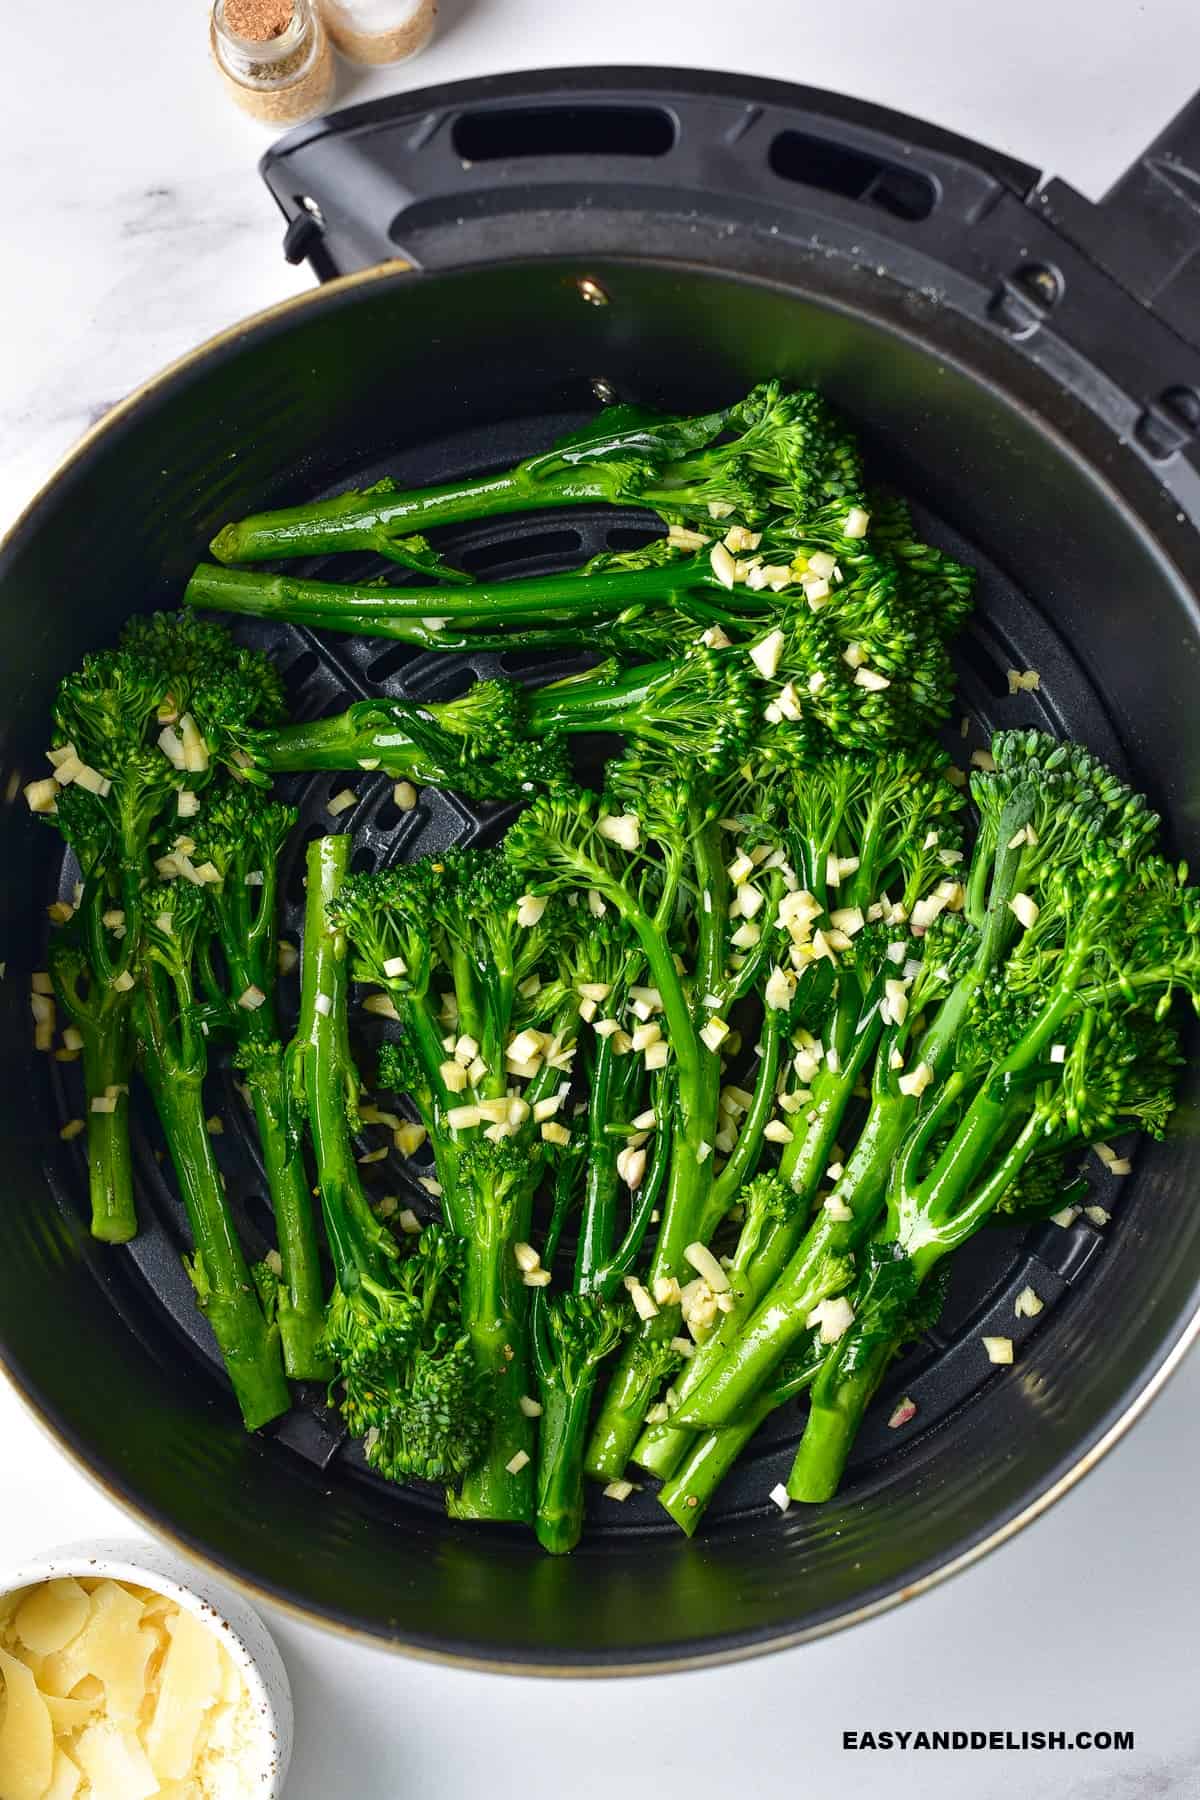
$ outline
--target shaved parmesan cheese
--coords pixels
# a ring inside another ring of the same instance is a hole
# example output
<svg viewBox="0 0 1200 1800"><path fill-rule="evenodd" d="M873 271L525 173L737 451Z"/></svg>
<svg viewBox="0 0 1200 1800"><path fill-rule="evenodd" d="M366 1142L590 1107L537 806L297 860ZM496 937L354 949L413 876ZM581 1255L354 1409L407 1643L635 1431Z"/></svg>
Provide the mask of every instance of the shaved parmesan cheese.
<svg viewBox="0 0 1200 1800"><path fill-rule="evenodd" d="M74 1579L60 1579L39 1583L29 1589L17 1610L13 1620L13 1629L27 1649L39 1655L52 1655L64 1649L83 1629L90 1611L90 1597Z"/></svg>
<svg viewBox="0 0 1200 1800"><path fill-rule="evenodd" d="M50 1787L45 1791L44 1800L74 1800L79 1790L83 1777L77 1765L62 1748L56 1745Z"/></svg>
<svg viewBox="0 0 1200 1800"><path fill-rule="evenodd" d="M66 1697L86 1675L96 1676L104 1685L107 1709L112 1717L136 1718L145 1690L145 1669L153 1648L153 1639L139 1632L142 1603L115 1581L102 1580L90 1595L88 1619L82 1631L61 1651L45 1660L38 1680L47 1691Z"/></svg>
<svg viewBox="0 0 1200 1800"><path fill-rule="evenodd" d="M6 1800L41 1800L51 1781L54 1758L54 1732L47 1705L35 1682L33 1672L22 1662L0 1649L0 1674L3 1678L5 1703L0 1718L0 1789Z"/></svg>
<svg viewBox="0 0 1200 1800"><path fill-rule="evenodd" d="M146 1733L145 1748L154 1774L161 1779L184 1780L192 1770L204 1717L220 1696L222 1677L217 1641L213 1633L190 1612L179 1610L165 1622L170 1643L161 1670L156 1705Z"/></svg>
<svg viewBox="0 0 1200 1800"><path fill-rule="evenodd" d="M109 1718L103 1718L86 1727L76 1742L76 1752L80 1766L90 1783L90 1800L149 1800L159 1792L159 1782L139 1740L133 1731L122 1727Z"/></svg>

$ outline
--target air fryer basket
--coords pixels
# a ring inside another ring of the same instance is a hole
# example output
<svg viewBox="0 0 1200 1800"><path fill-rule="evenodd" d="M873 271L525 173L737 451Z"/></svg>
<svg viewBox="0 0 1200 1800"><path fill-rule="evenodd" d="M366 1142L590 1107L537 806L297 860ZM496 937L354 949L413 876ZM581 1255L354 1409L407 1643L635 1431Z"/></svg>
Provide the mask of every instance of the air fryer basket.
<svg viewBox="0 0 1200 1800"><path fill-rule="evenodd" d="M965 149L910 125L906 157L839 115L824 124L877 169L857 197L788 193L786 245L765 211L728 251L678 192L592 181L606 254L577 252L578 193L548 179L546 112L590 120L579 158L600 158L620 98L622 141L653 143L647 112L674 119L735 102L710 78L682 78L650 107L632 79L581 74L524 83L521 102L472 89L349 114L286 141L266 171L290 218L289 244L333 268L348 243L377 250L350 203L387 194L385 241L431 266L419 276L391 266L347 279L255 320L190 357L116 412L38 499L0 555L0 702L10 803L3 809L4 1062L0 1123L8 1181L0 1218L0 1358L59 1435L101 1480L192 1549L305 1611L413 1649L498 1665L585 1671L695 1662L790 1641L862 1615L1002 1536L1080 1471L1161 1379L1193 1330L1200 1286L1200 1220L1186 1205L1198 1170L1189 1091L1170 1142L1144 1150L1124 1183L1094 1171L1112 1226L990 1231L962 1258L939 1330L896 1370L862 1437L842 1496L780 1519L765 1497L786 1468L797 1415L776 1418L718 1498L700 1539L684 1543L645 1492L623 1507L595 1500L584 1544L570 1560L544 1559L525 1535L447 1523L435 1491L389 1489L367 1473L314 1390L268 1433L244 1436L178 1260L185 1232L147 1108L136 1119L142 1236L117 1252L87 1238L82 1158L56 1131L79 1107L74 1070L31 1052L23 972L43 965L44 904L74 881L54 836L27 818L16 782L38 768L55 678L85 650L110 639L132 608L171 605L211 533L241 511L378 477L430 482L510 460L584 417L600 393L698 410L771 373L823 387L861 427L875 472L915 499L926 531L980 569L979 611L959 650L964 756L999 724L1035 722L1082 739L1149 789L1181 854L1197 850L1200 736L1194 704L1200 562L1185 403L1200 357L1063 239L1035 265L1071 292L1076 260L1117 322L1141 316L1137 340L1118 333L1105 369L1048 327L1059 295L954 271L943 218L940 297L916 280L919 194L955 194L970 228L1024 204L1017 165L949 169ZM371 691L437 699L497 670L538 682L569 666L562 658L424 656L375 640L263 628L302 718ZM447 536L455 557L481 573L518 574L564 566L645 532L644 516L598 511L493 522ZM386 781L365 775L338 827L355 833L359 867L498 834L504 817L428 791L413 814L397 813ZM440 139L492 168L460 228L488 260L445 272L448 215L391 156ZM252 1246L269 1224L243 1106L225 1073L212 1088L227 1127L217 1149ZM286 935L299 934L301 840L331 827L324 805L343 777L294 782L303 824L285 884ZM881 210L900 241L855 255L829 249L841 226L865 240ZM989 1328L1022 1338L1016 1369L996 1376L977 1341ZM796 91L738 83L738 109L801 107ZM396 1158L369 1173L421 1211L415 1171ZM920 1407L901 1444L882 1422L901 1387ZM1029 1279L1049 1304L1037 1321L1013 1322L1012 1296ZM1007 668L1038 668L1040 692L1008 696ZM663 257L633 255L656 205ZM769 132L814 140L809 113ZM1010 225L1006 270L1032 262ZM1148 357L1157 386L1121 384Z"/></svg>

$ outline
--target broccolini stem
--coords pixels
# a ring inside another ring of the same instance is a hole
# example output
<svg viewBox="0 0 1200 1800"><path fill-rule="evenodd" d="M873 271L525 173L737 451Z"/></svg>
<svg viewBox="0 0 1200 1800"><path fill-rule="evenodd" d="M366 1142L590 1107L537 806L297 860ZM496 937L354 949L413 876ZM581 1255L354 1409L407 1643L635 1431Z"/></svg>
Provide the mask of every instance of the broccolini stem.
<svg viewBox="0 0 1200 1800"><path fill-rule="evenodd" d="M332 925L325 908L338 892L349 867L351 840L346 834L316 839L308 845L305 920L302 949L300 1018L293 1053L306 1098L325 1225L338 1286L351 1295L363 1275L385 1284L388 1272L375 1245L375 1221L359 1178L351 1144L348 1110L357 1097L357 1077L350 1054L348 1030L348 965L346 937Z"/></svg>
<svg viewBox="0 0 1200 1800"><path fill-rule="evenodd" d="M671 1155L671 1134L665 1123L660 1125L654 1135L651 1159L637 1197L637 1202L624 1237L609 1261L595 1272L593 1288L607 1300L616 1297L623 1280L632 1270L639 1255L666 1180ZM668 1085L666 1076L660 1074L654 1109L660 1120L665 1119L667 1110L666 1094Z"/></svg>
<svg viewBox="0 0 1200 1800"><path fill-rule="evenodd" d="M616 1164L621 1142L609 1132L614 1086L620 1073L611 1038L607 1037L598 1040L588 1102L588 1143L582 1210L575 1262L575 1291L586 1292L592 1285L597 1274L611 1256L616 1227L619 1181Z"/></svg>
<svg viewBox="0 0 1200 1800"><path fill-rule="evenodd" d="M814 1397L787 1483L788 1495L795 1501L818 1503L831 1499L836 1492L851 1449L865 1413L903 1339L905 1327L902 1321L890 1337L878 1339L861 1348L850 1372L831 1385L831 1391Z"/></svg>
<svg viewBox="0 0 1200 1800"><path fill-rule="evenodd" d="M534 628L547 643L560 630L574 643L589 624L620 615L628 607L641 601L668 601L698 588L714 588L722 593L722 610L736 611L753 599L728 598L707 566L688 561L639 570L593 571L584 577L580 571L473 585L469 587L354 585L205 564L195 568L185 592L185 603L200 610L214 610L408 642L426 648L459 648L463 632L477 646L485 639L508 644L513 628ZM748 606L752 612L763 611L761 602Z"/></svg>
<svg viewBox="0 0 1200 1800"><path fill-rule="evenodd" d="M543 1410L539 1425L536 1533L541 1547L553 1554L567 1554L578 1543L582 1530L584 1507L583 1455L592 1398L600 1370L597 1364L585 1368L572 1390L559 1379L539 1384L539 1395Z"/></svg>
<svg viewBox="0 0 1200 1800"><path fill-rule="evenodd" d="M680 1104L680 1119L673 1136L672 1155L660 1232L651 1263L650 1279L686 1273L685 1249L693 1240L711 1188L711 1155L702 1154L702 1135L710 1116L715 1116L720 1066L718 1057L709 1054L693 1086L692 1106L687 1113ZM586 1456L587 1474L606 1481L620 1478L641 1430L652 1395L647 1383L645 1358L638 1346L645 1340L655 1342L671 1338L679 1329L679 1307L663 1305L627 1343L604 1397ZM705 1107L704 1084L712 1087L710 1105ZM684 1087L680 1070L681 1102Z"/></svg>
<svg viewBox="0 0 1200 1800"><path fill-rule="evenodd" d="M678 1308L664 1308L629 1339L605 1395L588 1443L584 1461L585 1472L591 1478L605 1483L622 1478L647 1411L661 1386L662 1376L653 1361L644 1355L644 1345L667 1339L677 1327Z"/></svg>
<svg viewBox="0 0 1200 1800"><path fill-rule="evenodd" d="M529 1235L531 1212L529 1183L513 1197L498 1191L494 1176L487 1190L477 1193L467 1245L462 1292L462 1321L471 1341L478 1367L489 1381L492 1412L491 1435L484 1460L466 1475L458 1492L447 1494L447 1508L452 1517L474 1520L497 1520L530 1524L534 1517L533 1471L534 1425L519 1405L529 1385L528 1296L511 1245Z"/></svg>
<svg viewBox="0 0 1200 1800"><path fill-rule="evenodd" d="M82 1063L87 1114L87 1140L92 1236L109 1243L124 1243L137 1236L138 1224L133 1190L129 1128L129 1089L135 1053L129 1006L122 1004L104 1009L99 1025L89 1020L77 1020L83 1039ZM91 1111L92 1098L116 1098L114 1111Z"/></svg>
<svg viewBox="0 0 1200 1800"><path fill-rule="evenodd" d="M945 1156L913 1198L911 1221L916 1229L915 1241L908 1245L916 1281L922 1282L943 1257L977 1228L1013 1183L1042 1135L1042 1122L1035 1108L974 1197L961 1204L974 1178L1010 1130L1022 1103L1010 1096L997 1100L984 1092L973 1101ZM890 1364L907 1336L907 1319L900 1317L890 1335L862 1343L856 1323L830 1354L815 1387L810 1412L787 1485L791 1499L816 1503L830 1499L836 1492L862 1419ZM892 1188L903 1187L908 1158L900 1158ZM914 1218L918 1205L928 1211L929 1225L927 1236ZM898 1206L901 1219L911 1213L903 1197ZM926 1135L920 1128L911 1135L914 1141Z"/></svg>
<svg viewBox="0 0 1200 1800"><path fill-rule="evenodd" d="M677 1080L677 1118L672 1138L672 1155L659 1232L650 1266L650 1279L687 1275L686 1248L697 1239L708 1212L712 1183L712 1146L716 1131L720 1082L720 1060L701 1040L665 937L654 930L639 937L654 981L662 998ZM627 1343L603 1399L586 1457L587 1474L603 1480L620 1479L642 1429L649 1400L642 1340L668 1340L679 1331L679 1307L663 1305ZM712 821L697 820L692 840L696 877L700 890L713 896L711 910L702 912L695 981L701 994L711 991L722 975L723 943L718 922L724 920L727 878L721 857L719 830Z"/></svg>
<svg viewBox="0 0 1200 1800"><path fill-rule="evenodd" d="M604 502L612 498L612 482L600 472L591 476L566 471L552 480L531 482L520 470L411 491L381 489L347 493L324 501L257 514L224 526L209 546L219 563L235 563L354 550L378 550L388 539L426 531L437 526L548 507Z"/></svg>
<svg viewBox="0 0 1200 1800"><path fill-rule="evenodd" d="M681 1434L681 1453L672 1469L660 1471L666 1476L657 1496L659 1503L689 1537L694 1534L714 1494L759 1428L774 1408L772 1397L768 1394L756 1397L737 1420L726 1429Z"/></svg>
<svg viewBox="0 0 1200 1800"><path fill-rule="evenodd" d="M797 1205L787 1219L771 1226L736 1283L733 1309L721 1316L719 1327L699 1345L674 1386L682 1404L719 1365L757 1305L782 1274L805 1232L811 1207L859 1075L875 1049L880 1033L877 1008L868 1024L852 1040L836 1073L822 1065L812 1083L807 1127L784 1146L778 1170L797 1195ZM633 1451L633 1461L662 1479L672 1474L696 1429L677 1421L677 1415L665 1423L645 1430ZM761 1070L754 1103L743 1127L744 1135L763 1091ZM774 1104L774 1077L764 1092L768 1116ZM716 1210L716 1193L730 1164L714 1187L712 1213ZM782 1015L772 1013L767 1016L766 1026Z"/></svg>
<svg viewBox="0 0 1200 1800"><path fill-rule="evenodd" d="M753 1173L762 1151L764 1130L775 1109L777 1080L784 1015L780 1009L768 1008L765 1014L760 1039L761 1054L751 1102L734 1147L719 1176L714 1179L707 1209L698 1235L706 1243L735 1201L738 1190Z"/></svg>
<svg viewBox="0 0 1200 1800"><path fill-rule="evenodd" d="M782 1379L758 1395L742 1415L725 1430L704 1432L689 1440L688 1456L670 1480L665 1481L658 1495L659 1501L689 1537L695 1532L721 1482L769 1415L812 1385L822 1366L819 1355L807 1356Z"/></svg>
<svg viewBox="0 0 1200 1800"><path fill-rule="evenodd" d="M537 737L560 731L572 734L591 732L628 732L641 739L658 735L664 743L677 744L678 727L669 719L656 734L655 712L662 709L660 694L663 682L674 675L676 665L665 661L645 662L597 680L571 676L533 691L527 700L526 727Z"/></svg>
<svg viewBox="0 0 1200 1800"><path fill-rule="evenodd" d="M92 1234L102 1241L121 1244L136 1236L138 1227L133 1189L129 1135L129 1087L136 1051L132 1019L132 990L114 987L112 982L128 968L122 943L122 960L116 964L108 951L111 940L101 921L106 899L100 883L89 879L77 918L86 948L86 964L81 959L79 941L68 932L54 935L49 948L48 967L58 1001L82 1036ZM91 1102L95 1099L116 1101L115 1110L92 1111Z"/></svg>
<svg viewBox="0 0 1200 1800"><path fill-rule="evenodd" d="M354 722L353 712L280 727L258 734L254 756L259 767L270 773L297 772L314 770L353 771L365 760L375 760L384 774L396 779L409 778L421 785L444 780L444 771L429 758L428 751L405 731L403 720L417 710L404 701L393 704L397 722L382 729L376 723L364 729Z"/></svg>
<svg viewBox="0 0 1200 1800"><path fill-rule="evenodd" d="M268 1061L265 1050L246 1077L255 1113L268 1189L272 1202L283 1277L277 1310L286 1372L294 1380L329 1381L334 1370L323 1349L326 1298L309 1181L300 1144L288 1124L288 1097L282 1048Z"/></svg>
<svg viewBox="0 0 1200 1800"><path fill-rule="evenodd" d="M744 1316L731 1343L676 1412L672 1424L721 1427L731 1422L805 1329L806 1317L822 1295L813 1295L813 1284L820 1281L827 1258L844 1256L864 1240L886 1199L889 1170L916 1110L916 1101L884 1088L875 1098L858 1141L832 1195L851 1209L851 1220L834 1222L826 1212L815 1220L781 1275L750 1316ZM1020 861L1010 841L1031 815L1030 795L1018 791L1004 809L998 833L1001 846L995 857L987 908L975 957L943 1003L920 1045L921 1059L939 1073L977 991L1000 956L1013 927L1008 906Z"/></svg>
<svg viewBox="0 0 1200 1800"><path fill-rule="evenodd" d="M225 1200L206 1121L201 1079L174 1067L162 1022L160 1002L152 979L145 979L138 996L138 1014L144 1046L142 1069L163 1125L195 1245L195 1257L189 1269L202 1308L213 1331L248 1430L256 1430L289 1409L290 1397L282 1366L278 1326L265 1318Z"/></svg>
<svg viewBox="0 0 1200 1800"><path fill-rule="evenodd" d="M681 1425L722 1427L731 1422L766 1382L786 1352L806 1332L809 1314L822 1298L844 1286L844 1260L875 1223L885 1197L889 1168L916 1103L888 1095L876 1102L833 1194L852 1211L850 1221L835 1221L825 1209L813 1221L779 1278L769 1287L754 1312L740 1317L733 1340L677 1411L674 1422Z"/></svg>

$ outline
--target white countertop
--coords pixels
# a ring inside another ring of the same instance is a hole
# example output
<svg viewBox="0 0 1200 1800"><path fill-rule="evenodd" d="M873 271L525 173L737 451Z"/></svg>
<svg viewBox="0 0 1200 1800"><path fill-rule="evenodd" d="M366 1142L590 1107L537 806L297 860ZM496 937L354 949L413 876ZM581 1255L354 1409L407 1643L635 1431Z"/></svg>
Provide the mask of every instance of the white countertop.
<svg viewBox="0 0 1200 1800"><path fill-rule="evenodd" d="M650 1682L552 1683L465 1674L394 1658L273 1616L297 1694L298 1738L288 1800L458 1800L482 1792L541 1800L600 1800L643 1780L665 1796L742 1791L766 1800L802 1793L874 1800L1192 1800L1200 1793L1200 1715L1196 1703L1198 1567L1193 1521L1200 1484L1200 1360L1193 1356L1146 1418L1095 1473L1033 1529L949 1585L863 1628L763 1662ZM205 59L205 0L59 0L58 6L7 5L0 54L0 154L4 199L0 300L0 524L10 518L82 429L139 380L207 335L309 281L280 258L278 217L253 168L270 135L233 111ZM813 7L791 0L558 1L442 0L439 41L413 65L364 77L342 68L342 101L507 69L598 62L701 65L794 79L875 99L993 143L1098 195L1200 81L1200 10L1192 0L1014 0L988 9L953 0L861 0L852 8ZM63 1541L132 1527L46 1440L12 1393L0 1388L0 1542L8 1559ZM849 1753L840 1748L844 1729L1134 1730L1133 1752Z"/></svg>

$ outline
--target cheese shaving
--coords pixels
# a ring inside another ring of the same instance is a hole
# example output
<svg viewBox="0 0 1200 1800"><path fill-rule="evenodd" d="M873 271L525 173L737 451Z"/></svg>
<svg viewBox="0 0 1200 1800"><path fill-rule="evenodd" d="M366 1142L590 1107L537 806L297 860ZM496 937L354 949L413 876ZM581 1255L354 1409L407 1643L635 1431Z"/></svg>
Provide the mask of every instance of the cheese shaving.
<svg viewBox="0 0 1200 1800"><path fill-rule="evenodd" d="M81 1583L68 1577L37 1583L13 1598L0 1621L0 1675L6 1702L0 1710L0 1792L40 1800L150 1800L154 1795L184 1793L198 1800L244 1800L264 1790L271 1758L256 1702L223 1642L204 1617L151 1590L105 1579Z"/></svg>

